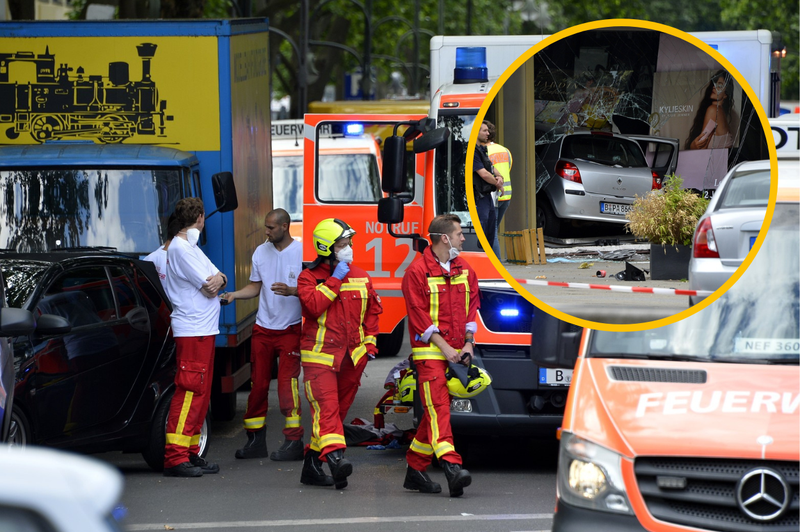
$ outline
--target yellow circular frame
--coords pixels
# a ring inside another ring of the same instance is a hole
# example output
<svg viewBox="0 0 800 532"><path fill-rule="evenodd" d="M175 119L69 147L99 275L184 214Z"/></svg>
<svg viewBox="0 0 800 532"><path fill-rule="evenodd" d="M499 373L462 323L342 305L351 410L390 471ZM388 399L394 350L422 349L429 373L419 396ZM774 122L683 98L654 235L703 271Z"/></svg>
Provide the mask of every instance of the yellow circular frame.
<svg viewBox="0 0 800 532"><path fill-rule="evenodd" d="M553 308L537 298L516 281L489 248L487 239L480 223L474 223L478 237L488 257L497 270L516 291L535 306L564 321L583 327L599 330L621 332L640 331L671 324L690 316L712 304L739 279L758 253L772 220L777 199L777 155L773 139L767 137L771 174L770 195L765 218L755 243L743 262L725 283L700 303L669 317L653 321L630 324L607 324L580 319ZM476 117L475 124L481 124L489 107L507 79L521 66L534 55L548 46L563 38L589 30L609 28L622 29L626 27L652 30L671 35L694 45L718 61L736 80L748 96L760 120L765 136L771 131L767 116L752 88L741 73L721 54L694 36L666 25L647 21L631 19L610 19L577 25L561 31L541 41L516 59L497 80L487 95ZM473 127L467 149L465 174L467 191L472 189L472 164L479 128ZM467 198L470 215L474 220L478 220L477 211L473 195L468 193Z"/></svg>

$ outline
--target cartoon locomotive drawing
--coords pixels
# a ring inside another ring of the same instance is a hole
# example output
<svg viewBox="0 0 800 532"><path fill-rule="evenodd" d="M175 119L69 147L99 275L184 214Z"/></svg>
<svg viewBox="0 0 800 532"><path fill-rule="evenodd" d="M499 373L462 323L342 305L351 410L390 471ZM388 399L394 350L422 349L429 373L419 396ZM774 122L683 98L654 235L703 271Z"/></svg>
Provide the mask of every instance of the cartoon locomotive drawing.
<svg viewBox="0 0 800 532"><path fill-rule="evenodd" d="M50 53L48 45L43 54L36 55L32 52L0 53L0 129L9 124L4 134L12 140L27 132L38 143L53 139L90 139L100 143L118 143L137 135L165 136L166 122L174 118L166 114L167 101L159 99L158 89L150 74L151 63L158 45L150 43L142 43L135 46L142 61L142 80L130 81L128 62L110 62L107 79L100 75L86 75L82 66L73 71L65 62L56 68L55 55ZM18 81L10 76L12 63L34 63L36 78L35 83Z"/></svg>

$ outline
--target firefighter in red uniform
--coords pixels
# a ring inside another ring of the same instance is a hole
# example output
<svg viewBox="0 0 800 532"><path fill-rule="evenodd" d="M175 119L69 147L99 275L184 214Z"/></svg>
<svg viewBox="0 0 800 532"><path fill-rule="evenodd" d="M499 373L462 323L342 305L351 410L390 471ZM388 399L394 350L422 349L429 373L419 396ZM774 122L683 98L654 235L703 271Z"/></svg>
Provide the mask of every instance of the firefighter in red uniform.
<svg viewBox="0 0 800 532"><path fill-rule="evenodd" d="M445 472L451 497L462 496L464 488L471 484L470 473L461 467L462 457L455 451L450 423L450 402L446 374L448 363L468 363L473 352L477 312L479 305L479 292L477 275L459 255L464 241L460 218L450 213L434 217L429 226L430 246L425 249L421 258L410 265L402 279L402 292L408 308L409 332L412 348L412 357L417 373L417 389L422 403L423 413L415 436L406 455L408 466L403 488L428 493L439 493L442 487L425 473L434 453Z"/></svg>
<svg viewBox="0 0 800 532"><path fill-rule="evenodd" d="M312 413L312 436L310 445L306 450L301 478L303 484L328 486L334 484L337 490L347 486L347 478L352 472L352 465L343 455L346 446L342 424L349 408L353 402L367 361L377 353L378 316L382 311L379 298L373 287L371 279L365 271L351 264L353 257L351 238L356 232L343 221L331 218L321 221L314 229L312 242L319 257L298 276L298 290L304 321L300 347L305 389ZM322 460L328 463L332 477L326 476L322 468Z"/></svg>

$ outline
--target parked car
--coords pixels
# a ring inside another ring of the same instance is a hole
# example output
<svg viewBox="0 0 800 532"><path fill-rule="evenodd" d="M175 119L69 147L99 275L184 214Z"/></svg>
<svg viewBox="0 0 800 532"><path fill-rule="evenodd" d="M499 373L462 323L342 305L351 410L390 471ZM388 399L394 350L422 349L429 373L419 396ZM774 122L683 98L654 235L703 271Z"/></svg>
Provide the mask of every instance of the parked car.
<svg viewBox="0 0 800 532"><path fill-rule="evenodd" d="M542 227L545 235L556 237L566 236L566 225L579 221L624 224L636 196L642 196L651 190L660 188L663 177L673 172L677 165L679 140L646 136L630 136L594 131L565 134L552 143L540 145L537 155L541 162L537 170L537 180L548 178L537 194L537 226ZM654 147L646 156L641 145Z"/></svg>
<svg viewBox="0 0 800 532"><path fill-rule="evenodd" d="M689 265L689 284L691 290L705 290L714 291L723 285L743 262L757 238L765 217L769 200L771 176L770 160L743 162L732 168L724 178L699 221L693 237L692 255ZM800 161L796 159L780 159L778 163L778 183L796 180L800 174ZM690 304L694 305L703 300L706 296L690 296Z"/></svg>
<svg viewBox="0 0 800 532"><path fill-rule="evenodd" d="M0 530L7 532L113 532L122 530L117 520L121 513L117 510L123 488L123 476L118 470L101 461L58 450L29 447L22 449L0 444Z"/></svg>
<svg viewBox="0 0 800 532"><path fill-rule="evenodd" d="M175 346L170 327L171 306L152 264L107 251L67 251L35 254L0 253L0 270L4 274L6 295L10 304L31 311L41 324L42 315L52 314L66 319L69 326L62 330L36 331L32 334L18 336L14 342L15 391L8 440L11 445L37 444L86 452L141 452L149 465L157 471L163 468L165 430L176 370ZM201 456L207 452L208 421L201 435Z"/></svg>
<svg viewBox="0 0 800 532"><path fill-rule="evenodd" d="M34 321L33 316L28 310L16 309L7 307L2 274L0 272L0 442L5 441L11 419L8 413L10 411L13 398L14 370L12 338L21 334L28 335L34 330Z"/></svg>

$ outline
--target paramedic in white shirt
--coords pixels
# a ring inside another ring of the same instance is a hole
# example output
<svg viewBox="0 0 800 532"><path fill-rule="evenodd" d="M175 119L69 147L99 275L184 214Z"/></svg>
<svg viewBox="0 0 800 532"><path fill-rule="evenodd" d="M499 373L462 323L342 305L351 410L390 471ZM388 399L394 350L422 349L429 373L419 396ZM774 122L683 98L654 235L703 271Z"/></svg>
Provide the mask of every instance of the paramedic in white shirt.
<svg viewBox="0 0 800 532"><path fill-rule="evenodd" d="M208 410L214 362L215 337L219 332L218 326L220 310L218 291L227 284L227 278L211 262L197 245L205 220L203 202L198 198L184 198L176 204L175 214L181 228L169 246L166 281L167 293L173 305L171 323L176 346L177 372L175 378L175 392L172 399L167 427L164 470L164 476L195 477L220 471L217 464L206 462L199 454L200 432Z"/></svg>
<svg viewBox="0 0 800 532"><path fill-rule="evenodd" d="M298 461L303 459L303 429L301 425L301 407L299 394L301 314L301 307L297 294L297 278L302 268L302 245L289 235L290 215L283 209L274 209L265 218L266 242L257 247L252 257L250 283L240 290L220 295L224 305L238 299L259 298L259 307L251 341L251 364L252 386L244 418L244 427L248 438L243 448L236 451L235 456L241 459L268 457L266 438L266 416L268 408L268 397L273 365L279 357L277 378L280 409L285 418L284 430L285 442L278 450L269 455L270 459L278 461Z"/></svg>
<svg viewBox="0 0 800 532"><path fill-rule="evenodd" d="M180 229L175 213L169 216L167 227L167 239L164 244L144 258L145 261L153 262L157 271L159 278L166 292L166 278L167 256L167 251L172 240Z"/></svg>

